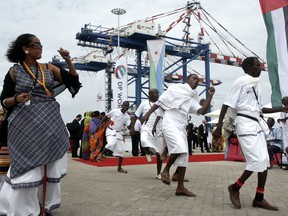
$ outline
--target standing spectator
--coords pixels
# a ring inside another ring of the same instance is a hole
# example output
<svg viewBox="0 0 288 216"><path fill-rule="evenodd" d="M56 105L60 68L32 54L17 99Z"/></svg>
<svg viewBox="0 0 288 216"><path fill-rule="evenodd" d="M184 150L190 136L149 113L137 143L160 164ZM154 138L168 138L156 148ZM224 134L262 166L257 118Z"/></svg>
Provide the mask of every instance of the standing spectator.
<svg viewBox="0 0 288 216"><path fill-rule="evenodd" d="M92 113L92 118L89 124L89 135L91 136L96 133L96 129L97 129L102 119L101 120L100 112L98 111L96 111Z"/></svg>
<svg viewBox="0 0 288 216"><path fill-rule="evenodd" d="M192 122L188 122L188 124L186 128L187 134L188 149L189 155L192 155L193 151L192 149L193 135L193 130L194 126Z"/></svg>
<svg viewBox="0 0 288 216"><path fill-rule="evenodd" d="M103 141L104 131L103 131L98 128L102 127L100 126L100 122L102 121L99 110L92 113L92 118L89 125L89 135L90 155L89 159L93 161L95 160L101 150L103 145ZM101 136L100 134L101 132Z"/></svg>
<svg viewBox="0 0 288 216"><path fill-rule="evenodd" d="M79 113L73 121L72 121L70 133L70 138L72 141L72 157L75 158L79 157L78 155L78 151L80 144L79 146L79 142L81 139L81 134L82 134L80 122L82 118L82 115L80 114Z"/></svg>
<svg viewBox="0 0 288 216"><path fill-rule="evenodd" d="M207 139L208 137L208 129L209 131L208 126L206 120L203 120L201 126L200 124L198 128L199 132L199 140L202 154L203 152L204 154L204 151L203 146L208 154L210 152Z"/></svg>
<svg viewBox="0 0 288 216"><path fill-rule="evenodd" d="M106 113L105 112L101 112L100 114L100 118L103 119L106 115Z"/></svg>
<svg viewBox="0 0 288 216"><path fill-rule="evenodd" d="M192 137L193 144L192 145L194 150L196 147L199 147L199 140L198 131L198 127L194 126L193 128L193 132Z"/></svg>
<svg viewBox="0 0 288 216"><path fill-rule="evenodd" d="M186 129L187 123L187 118L189 114L200 114L204 115L207 111L210 105L213 95L215 92L214 86L209 88L209 95L202 107L199 103L199 97L196 89L199 82L199 77L195 74L190 74L187 79L185 84L176 84L169 86L167 90L160 96L158 100L150 109L143 118L144 123L148 121L151 114L160 107L165 110L162 121L163 135L170 154L169 159L161 174L161 179L164 184L170 185L170 169L173 164L177 165L178 175L178 182L175 194L177 196L182 196L195 197L196 195L184 187L184 180L186 169L188 165L188 149Z"/></svg>
<svg viewBox="0 0 288 216"><path fill-rule="evenodd" d="M87 111L86 113L85 111L85 116L83 124L84 124L82 128L83 128L82 132L81 147L82 157L84 160L88 160L90 156L90 145L89 141L90 131L89 133L90 122L92 118L92 111Z"/></svg>
<svg viewBox="0 0 288 216"><path fill-rule="evenodd" d="M107 143L106 136L106 130L105 128L103 139L103 144L101 152L102 151L103 151ZM106 151L105 156L113 156L113 152L109 150L107 150L107 153ZM102 112L100 113L101 119L104 119L106 117L106 113L104 112Z"/></svg>
<svg viewBox="0 0 288 216"><path fill-rule="evenodd" d="M110 118L110 123L108 127L106 129L106 134L107 144L103 150L98 156L96 160L100 162L101 162L102 158L102 157L108 150L112 151L114 156L118 157L118 172L123 173L127 173L127 170L123 169L122 166L125 150L124 144L123 137L121 133L121 130L123 126L129 127L131 122L130 117L127 112L129 108L129 102L127 101L123 101L121 109L114 109L109 112L106 117ZM101 120L104 121L105 119Z"/></svg>
<svg viewBox="0 0 288 216"><path fill-rule="evenodd" d="M225 117L225 120L223 124L224 136L226 143L224 159L227 160L228 158L230 143L230 138L232 137L236 137L236 130L235 115L235 111L231 108L229 107L227 110Z"/></svg>
<svg viewBox="0 0 288 216"><path fill-rule="evenodd" d="M42 55L42 45L39 39L34 35L26 33L21 35L14 41L9 46L6 56L9 61L15 63L14 65L5 76L3 90L1 94L1 105L7 109L12 110L8 120L8 143L11 162L6 178L0 194L0 215L37 215L42 214L51 215L51 210L60 207L61 192L60 185L60 180L66 174L67 166L67 150L69 146L69 136L66 128L60 113L60 107L53 94L54 80L64 84L69 90L73 98L81 86L77 73L73 65L68 51L61 48L58 51L65 61L70 73L51 64L38 62ZM47 194L43 197L41 194Z"/></svg>
<svg viewBox="0 0 288 216"><path fill-rule="evenodd" d="M261 73L260 61L255 57L247 57L242 64L242 68L246 74L235 80L231 89L226 97L223 105L220 114L216 130L214 131L213 135L217 138L221 137L223 120L228 108L229 107L233 108L237 114L236 121L237 121L236 130L237 136L241 146L246 162L246 167L242 174L235 183L228 186L231 203L237 208L241 208L240 195L239 191L246 181L252 174L254 172L258 172L258 182L254 199L251 206L255 207L264 208L264 209L278 211L278 208L269 204L264 198L264 190L267 178L267 168L269 165L269 158L265 136L267 132L268 126L260 116L262 113L283 112L288 112L288 107L267 108L263 107L261 99L262 95L261 87L259 83L259 77Z"/></svg>
<svg viewBox="0 0 288 216"><path fill-rule="evenodd" d="M80 151L79 158L83 158L82 151L82 140L84 128L84 124L86 116L86 112L85 111L83 119L81 120L80 124L81 130L80 128L81 132L81 136L80 134L81 139L79 140L81 140L80 143Z"/></svg>
<svg viewBox="0 0 288 216"><path fill-rule="evenodd" d="M278 126L275 125L275 121L274 118L269 117L267 120L267 122L269 129L269 133L266 138L268 151L270 163L270 168L274 167L273 166L272 162L274 159L274 155L277 153L282 151L283 149L283 136L282 129Z"/></svg>
<svg viewBox="0 0 288 216"><path fill-rule="evenodd" d="M141 129L141 123L139 119L137 119L134 126L134 132L132 136L131 134L132 146L132 155L134 156L138 156L139 154L139 147L141 151L141 156L145 156L145 151L141 144L141 133L140 135Z"/></svg>

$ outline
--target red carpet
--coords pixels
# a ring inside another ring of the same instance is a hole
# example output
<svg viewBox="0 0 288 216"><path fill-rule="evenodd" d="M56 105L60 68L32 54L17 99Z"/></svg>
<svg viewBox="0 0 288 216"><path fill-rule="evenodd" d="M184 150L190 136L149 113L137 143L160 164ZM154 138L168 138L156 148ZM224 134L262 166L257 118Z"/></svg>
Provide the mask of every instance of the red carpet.
<svg viewBox="0 0 288 216"><path fill-rule="evenodd" d="M189 162L199 162L218 161L223 161L224 159L224 154L216 154L210 153L212 154L201 154L197 155L189 156ZM92 162L89 160L78 159L74 159L72 160L76 161L90 165L101 167L104 166L117 166L118 164L118 158L114 157L108 157L102 159L102 162ZM123 165L127 166L128 165L132 165L151 164L156 164L156 158L155 156L151 157L153 158L153 161L150 163L147 162L146 156L140 156L138 157L125 157L123 161Z"/></svg>

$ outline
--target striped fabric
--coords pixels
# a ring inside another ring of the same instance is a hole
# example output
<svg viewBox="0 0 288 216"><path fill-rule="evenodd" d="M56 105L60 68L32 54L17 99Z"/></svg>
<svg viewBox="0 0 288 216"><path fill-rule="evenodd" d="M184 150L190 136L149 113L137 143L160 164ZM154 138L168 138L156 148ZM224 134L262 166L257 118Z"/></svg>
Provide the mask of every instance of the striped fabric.
<svg viewBox="0 0 288 216"><path fill-rule="evenodd" d="M10 162L9 154L8 149L8 147L0 147L0 174L6 174L9 168Z"/></svg>
<svg viewBox="0 0 288 216"><path fill-rule="evenodd" d="M32 92L32 98L30 106L22 103L16 105L8 119L8 141L11 163L10 175L11 179L20 175L36 167L51 163L63 157L69 146L69 139L67 130L60 114L60 106L53 97L48 97L43 87L36 83L34 90ZM14 75L16 86L16 92L30 92L33 81L30 76L21 67L23 66L14 66ZM54 80L53 73L48 70L44 70L47 88L51 90L53 88ZM38 73L38 79L42 79L41 73ZM35 67L29 68L35 73Z"/></svg>
<svg viewBox="0 0 288 216"><path fill-rule="evenodd" d="M260 0L260 4L268 34L267 47L267 60L269 76L270 82L272 87L272 91L271 100L273 106L282 106L281 98L288 95L288 90L287 86L288 80L288 41L287 43L288 36L288 0Z"/></svg>

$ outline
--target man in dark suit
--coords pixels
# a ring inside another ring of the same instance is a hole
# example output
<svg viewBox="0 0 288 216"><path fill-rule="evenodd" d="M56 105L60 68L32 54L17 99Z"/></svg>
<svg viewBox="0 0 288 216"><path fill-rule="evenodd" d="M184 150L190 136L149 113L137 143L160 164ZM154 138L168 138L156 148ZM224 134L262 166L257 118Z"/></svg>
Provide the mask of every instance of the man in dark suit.
<svg viewBox="0 0 288 216"><path fill-rule="evenodd" d="M80 141L82 137L81 138L82 133L81 126L79 122L81 121L82 117L81 113L80 115L79 113L73 121L72 120L71 130L69 130L70 136L71 141L72 139L72 157L79 157L77 153L79 146L79 141Z"/></svg>
<svg viewBox="0 0 288 216"><path fill-rule="evenodd" d="M209 131L206 120L203 120L201 126L200 124L198 129L199 131L199 138L201 150L202 153L204 153L203 145L204 143L204 147L207 153L210 152L208 145L207 139L208 135L208 129Z"/></svg>
<svg viewBox="0 0 288 216"><path fill-rule="evenodd" d="M193 152L192 147L193 134L193 130L194 126L192 122L191 123L190 121L186 127L187 135L188 147L189 155L192 155Z"/></svg>

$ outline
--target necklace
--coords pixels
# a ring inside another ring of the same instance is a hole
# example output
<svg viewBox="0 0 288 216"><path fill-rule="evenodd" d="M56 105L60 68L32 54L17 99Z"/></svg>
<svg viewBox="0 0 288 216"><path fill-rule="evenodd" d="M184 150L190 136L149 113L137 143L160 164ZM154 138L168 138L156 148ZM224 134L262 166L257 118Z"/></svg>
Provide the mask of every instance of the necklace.
<svg viewBox="0 0 288 216"><path fill-rule="evenodd" d="M44 72L42 68L38 62L35 63L37 63L36 68L36 70L38 66L40 70L42 75L42 82L38 79L26 64L23 60L23 64L26 70L33 79L42 86L45 90L47 95L50 96L52 95L50 91L48 89L45 84L45 76Z"/></svg>

